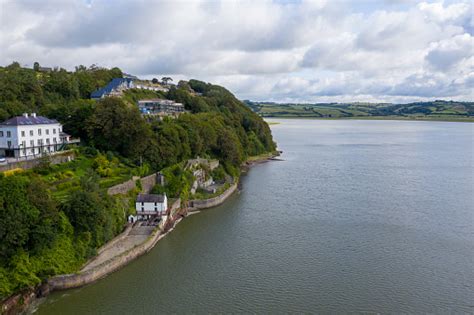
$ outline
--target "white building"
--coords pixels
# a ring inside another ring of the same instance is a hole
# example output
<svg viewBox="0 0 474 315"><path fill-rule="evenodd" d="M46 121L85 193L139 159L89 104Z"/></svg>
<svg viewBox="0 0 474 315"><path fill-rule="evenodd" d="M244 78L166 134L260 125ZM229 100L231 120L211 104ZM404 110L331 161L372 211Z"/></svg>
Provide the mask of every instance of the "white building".
<svg viewBox="0 0 474 315"><path fill-rule="evenodd" d="M136 215L134 216L132 215L128 218L131 223L135 222L138 220L148 220L154 217L160 218L165 215L168 208L168 203L166 194L162 195L152 194L138 194L136 202Z"/></svg>
<svg viewBox="0 0 474 315"><path fill-rule="evenodd" d="M0 123L0 156L13 157L19 157L38 156L44 153L51 153L63 149L65 144L79 142L79 140L71 141L70 136L62 131L62 126L58 121L37 115L33 113L29 115L25 113L21 116L17 116Z"/></svg>

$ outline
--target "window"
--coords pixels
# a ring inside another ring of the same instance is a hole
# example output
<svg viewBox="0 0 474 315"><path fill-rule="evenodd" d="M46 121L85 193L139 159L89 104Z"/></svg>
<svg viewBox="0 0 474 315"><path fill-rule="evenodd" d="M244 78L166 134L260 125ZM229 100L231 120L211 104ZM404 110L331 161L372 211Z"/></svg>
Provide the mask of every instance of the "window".
<svg viewBox="0 0 474 315"><path fill-rule="evenodd" d="M57 143L57 139L55 138L53 138L53 142L56 144ZM54 128L53 130L55 130Z"/></svg>
<svg viewBox="0 0 474 315"><path fill-rule="evenodd" d="M48 137L46 140L47 145L48 144L50 144L50 139Z"/></svg>
<svg viewBox="0 0 474 315"><path fill-rule="evenodd" d="M142 213L144 211L144 207L142 207L141 209Z"/></svg>
<svg viewBox="0 0 474 315"><path fill-rule="evenodd" d="M24 137L25 137L25 131L21 131L21 136Z"/></svg>
<svg viewBox="0 0 474 315"><path fill-rule="evenodd" d="M46 135L49 135L49 129L44 130L46 131Z"/></svg>
<svg viewBox="0 0 474 315"><path fill-rule="evenodd" d="M38 139L37 141L37 145L40 146L42 143L41 139Z"/></svg>
<svg viewBox="0 0 474 315"><path fill-rule="evenodd" d="M144 206L144 202L141 202L142 208Z"/></svg>
<svg viewBox="0 0 474 315"><path fill-rule="evenodd" d="M0 131L0 137L3 137L3 131Z"/></svg>
<svg viewBox="0 0 474 315"><path fill-rule="evenodd" d="M56 129L55 128L51 129L53 130L53 134L56 134Z"/></svg>
<svg viewBox="0 0 474 315"><path fill-rule="evenodd" d="M7 131L7 137L11 137L11 131Z"/></svg>
<svg viewBox="0 0 474 315"><path fill-rule="evenodd" d="M22 141L22 148L25 149L26 147L26 141Z"/></svg>
<svg viewBox="0 0 474 315"><path fill-rule="evenodd" d="M33 147L34 147L34 140L30 140L30 146Z"/></svg>
<svg viewBox="0 0 474 315"><path fill-rule="evenodd" d="M38 129L38 135L41 136L42 134L42 133L41 129Z"/></svg>
<svg viewBox="0 0 474 315"><path fill-rule="evenodd" d="M30 132L30 136L33 136L34 135L34 131L32 130L30 130L29 134Z"/></svg>
<svg viewBox="0 0 474 315"><path fill-rule="evenodd" d="M8 148L11 148L11 141L7 141L7 144Z"/></svg>

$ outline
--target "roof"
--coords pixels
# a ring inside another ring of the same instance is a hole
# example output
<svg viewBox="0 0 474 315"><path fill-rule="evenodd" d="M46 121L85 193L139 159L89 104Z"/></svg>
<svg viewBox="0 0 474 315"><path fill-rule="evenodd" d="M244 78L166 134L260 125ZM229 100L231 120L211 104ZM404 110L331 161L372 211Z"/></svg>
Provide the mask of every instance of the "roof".
<svg viewBox="0 0 474 315"><path fill-rule="evenodd" d="M11 126L26 125L30 125L51 124L56 124L60 123L58 121L54 119L50 119L42 116L35 116L37 117L29 116L28 117L22 116L18 116L11 118L1 123L0 124L1 125Z"/></svg>
<svg viewBox="0 0 474 315"><path fill-rule="evenodd" d="M100 98L104 95L109 94L118 87L124 82L128 84L134 80L130 78L114 78L103 88L97 90L91 93L91 98Z"/></svg>
<svg viewBox="0 0 474 315"><path fill-rule="evenodd" d="M153 202L162 203L164 202L165 195L149 194L139 194L136 201L139 202L150 202L155 203Z"/></svg>

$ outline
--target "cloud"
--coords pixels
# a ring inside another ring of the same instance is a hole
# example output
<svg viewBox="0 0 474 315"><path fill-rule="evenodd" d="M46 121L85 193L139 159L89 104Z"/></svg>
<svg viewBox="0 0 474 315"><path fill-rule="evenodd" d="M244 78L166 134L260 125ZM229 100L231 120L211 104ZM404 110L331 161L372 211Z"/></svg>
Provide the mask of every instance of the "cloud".
<svg viewBox="0 0 474 315"><path fill-rule="evenodd" d="M348 1L270 1L231 1L75 0L0 0L0 63L4 65L16 61L31 66L35 60L46 66L60 66L71 69L78 64L97 64L110 67L117 66L127 72L150 78L168 75L178 78L198 78L226 86L240 98L307 101L338 100L417 100L443 97L457 99L472 99L473 47L473 4L468 1L453 3L438 1L421 2L401 0L359 4L357 8Z"/></svg>

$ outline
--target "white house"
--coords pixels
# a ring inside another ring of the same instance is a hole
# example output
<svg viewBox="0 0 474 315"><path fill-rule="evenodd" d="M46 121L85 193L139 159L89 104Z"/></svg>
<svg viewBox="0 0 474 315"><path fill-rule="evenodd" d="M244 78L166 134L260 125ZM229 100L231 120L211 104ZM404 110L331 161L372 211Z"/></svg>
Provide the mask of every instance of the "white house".
<svg viewBox="0 0 474 315"><path fill-rule="evenodd" d="M168 208L168 203L166 194L162 195L152 194L138 194L136 202L136 216L131 215L128 219L132 223L138 220L148 220L154 217L161 217L165 215Z"/></svg>
<svg viewBox="0 0 474 315"><path fill-rule="evenodd" d="M0 123L0 156L13 157L21 157L36 156L45 153L50 153L62 150L65 144L79 142L79 140L71 140L69 135L63 132L62 126L58 121L41 116L37 116L34 112L30 115L25 113L21 116L17 116Z"/></svg>

